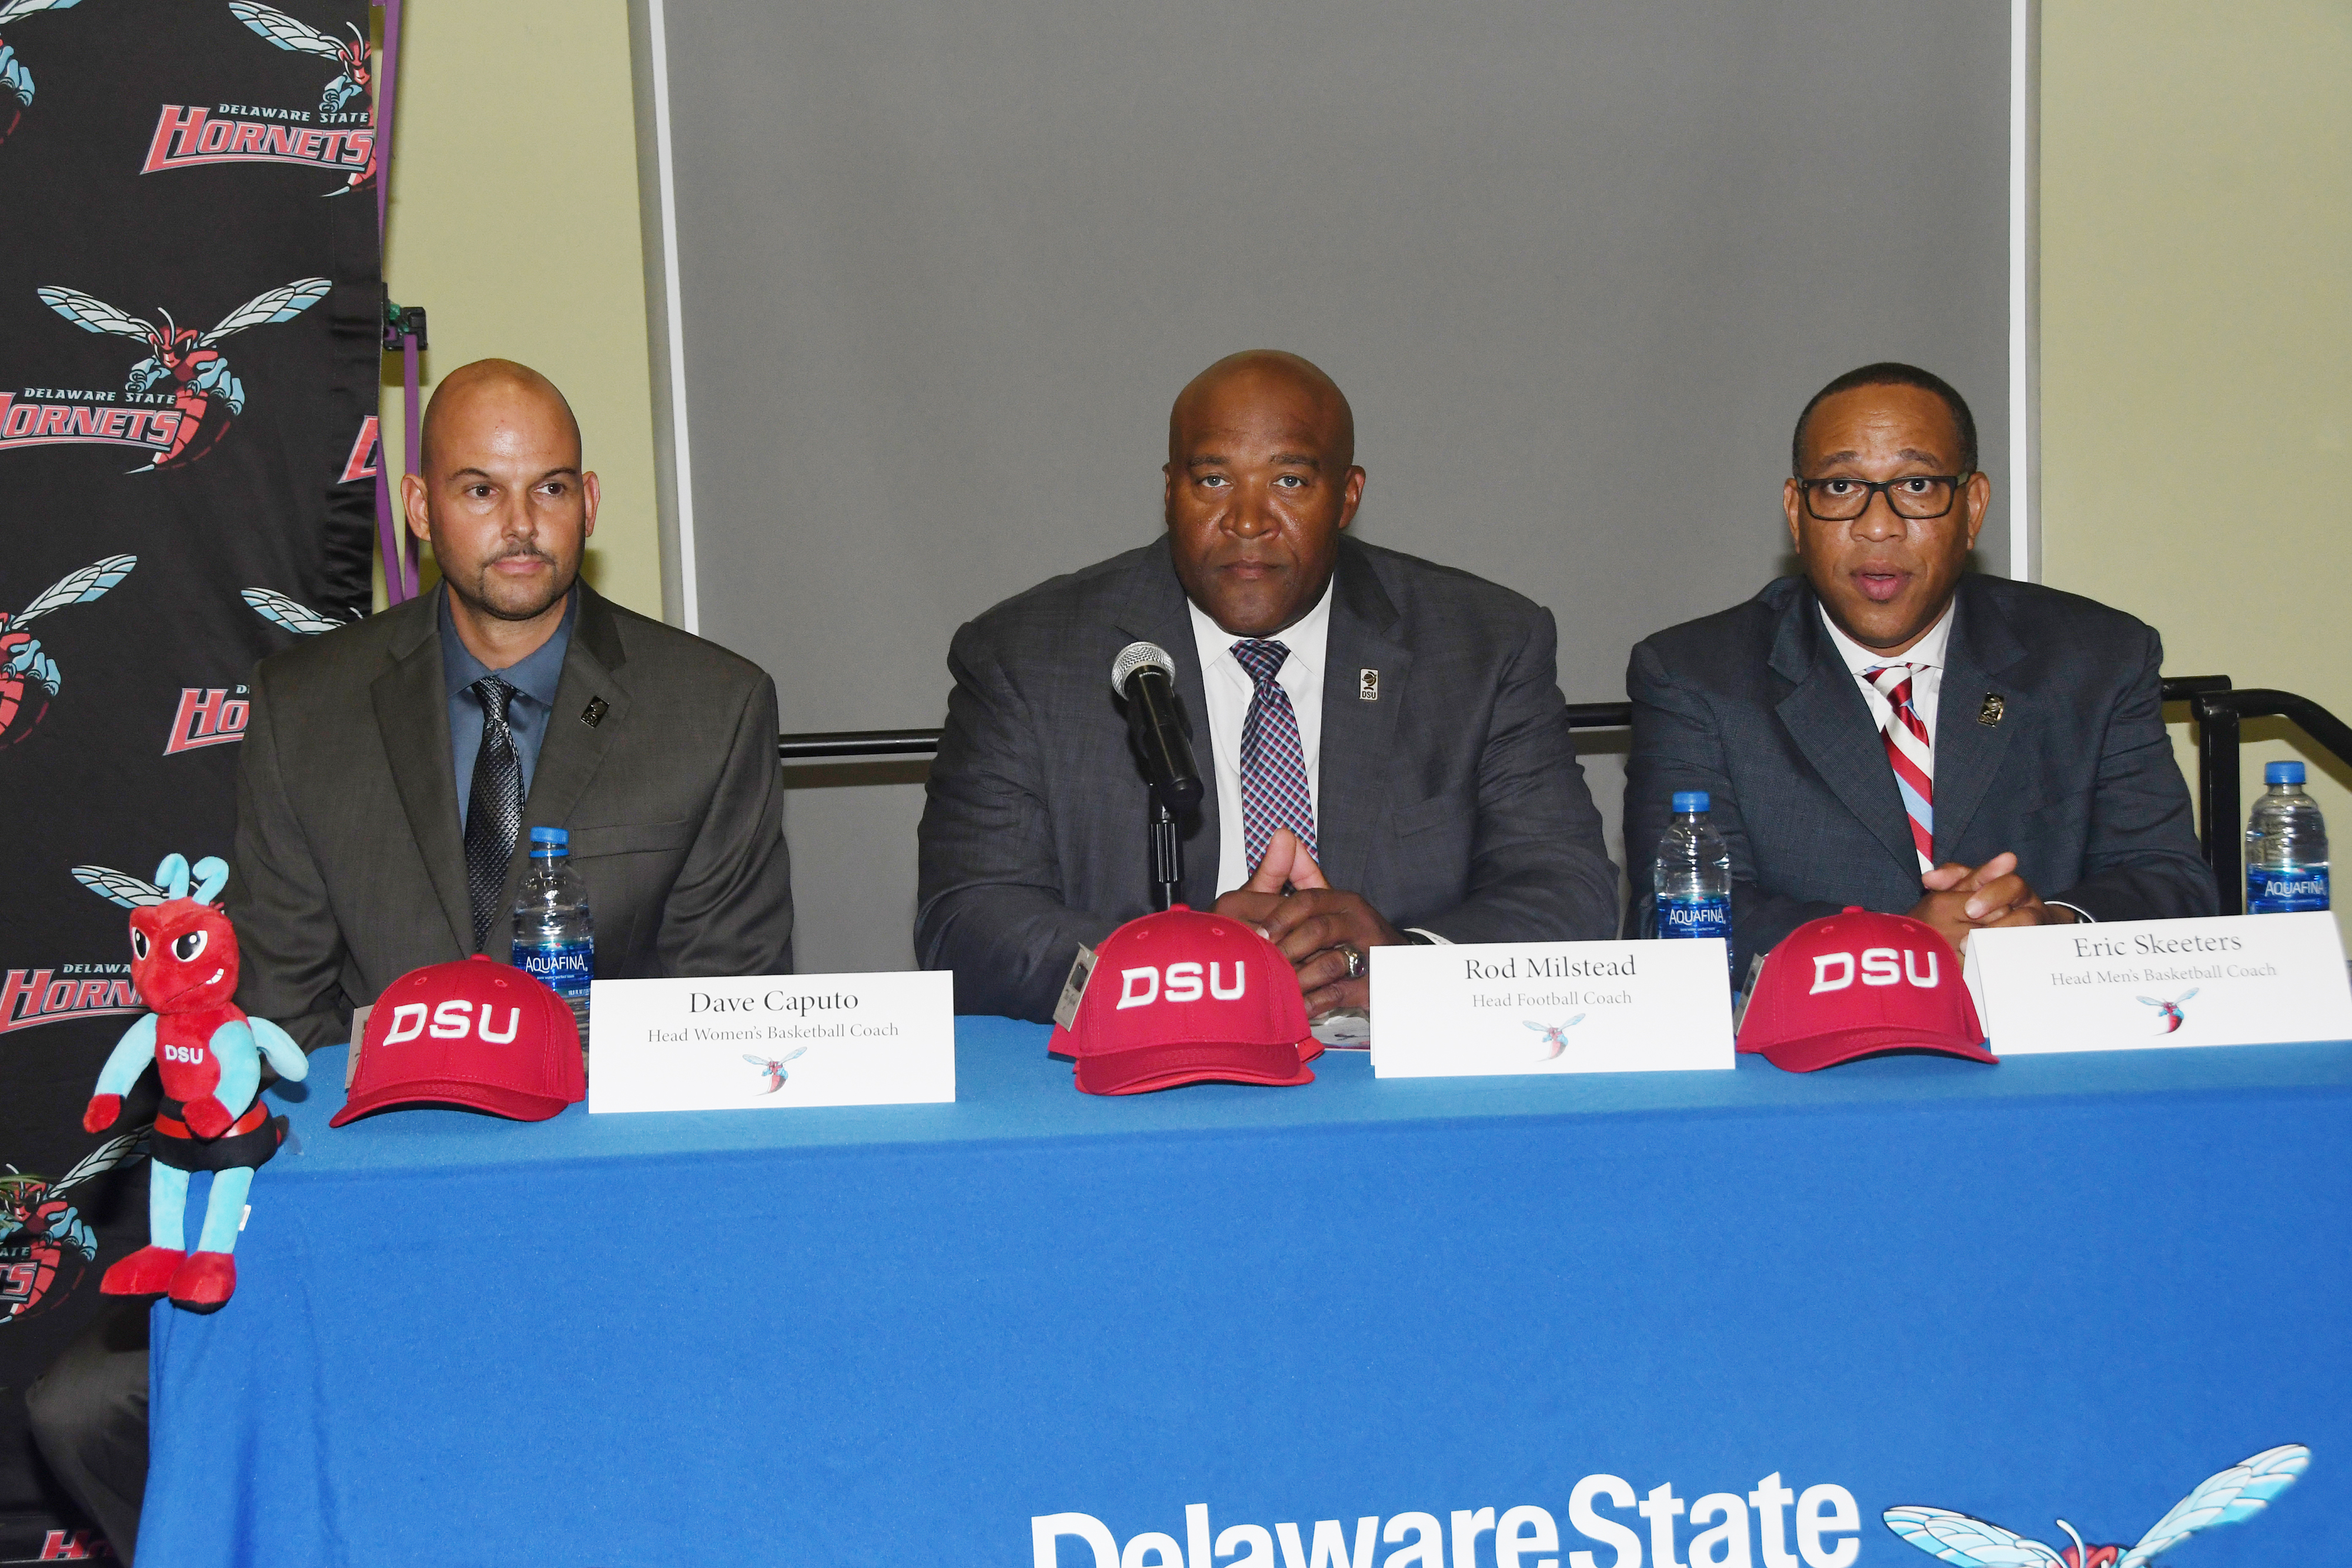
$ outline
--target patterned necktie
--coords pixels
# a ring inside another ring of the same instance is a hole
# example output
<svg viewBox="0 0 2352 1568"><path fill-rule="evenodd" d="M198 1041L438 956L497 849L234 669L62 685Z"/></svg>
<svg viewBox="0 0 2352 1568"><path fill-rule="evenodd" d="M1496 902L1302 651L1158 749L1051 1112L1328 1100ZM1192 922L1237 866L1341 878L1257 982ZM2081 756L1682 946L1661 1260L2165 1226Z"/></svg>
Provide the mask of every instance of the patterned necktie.
<svg viewBox="0 0 2352 1568"><path fill-rule="evenodd" d="M521 820L522 798L521 772L506 709L515 689L493 674L476 682L469 687L483 707L482 735L472 778L465 836L465 849L475 948L478 951L495 917Z"/></svg>
<svg viewBox="0 0 2352 1568"><path fill-rule="evenodd" d="M1316 850L1316 831L1311 797L1296 715L1289 695L1276 678L1291 652L1280 642L1242 640L1232 645L1232 654L1252 679L1255 691L1244 725L1240 752L1246 861L1253 871L1261 862L1275 828L1288 827L1313 854Z"/></svg>
<svg viewBox="0 0 2352 1568"><path fill-rule="evenodd" d="M1922 873L1933 869L1933 757L1928 733L1913 704L1913 672L1927 666L1899 664L1872 668L1864 674L1890 704L1892 714L1881 735L1904 802Z"/></svg>

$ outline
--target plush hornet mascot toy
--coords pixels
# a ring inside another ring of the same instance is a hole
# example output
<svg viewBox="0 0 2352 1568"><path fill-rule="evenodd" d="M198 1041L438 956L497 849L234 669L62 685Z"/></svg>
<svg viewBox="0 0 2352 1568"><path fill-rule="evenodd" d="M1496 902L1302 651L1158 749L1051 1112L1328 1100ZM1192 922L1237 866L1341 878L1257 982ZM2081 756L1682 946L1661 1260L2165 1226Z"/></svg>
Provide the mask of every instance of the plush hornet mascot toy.
<svg viewBox="0 0 2352 1568"><path fill-rule="evenodd" d="M214 1312L228 1301L236 1283L233 1255L254 1171L274 1155L284 1134L283 1118L272 1120L257 1096L262 1055L283 1079L301 1080L308 1059L289 1035L266 1019L248 1018L232 1000L238 980L238 944L229 921L212 903L225 884L228 868L216 857L197 862L192 897L190 863L177 853L165 857L155 876L166 901L133 909L129 921L136 994L152 1010L128 1029L104 1066L82 1123L93 1134L115 1124L126 1094L152 1059L159 1071L163 1097L151 1135L151 1243L109 1268L100 1287L105 1294L137 1295L166 1291L176 1305L193 1312ZM215 1172L197 1250L183 1251L189 1172Z"/></svg>

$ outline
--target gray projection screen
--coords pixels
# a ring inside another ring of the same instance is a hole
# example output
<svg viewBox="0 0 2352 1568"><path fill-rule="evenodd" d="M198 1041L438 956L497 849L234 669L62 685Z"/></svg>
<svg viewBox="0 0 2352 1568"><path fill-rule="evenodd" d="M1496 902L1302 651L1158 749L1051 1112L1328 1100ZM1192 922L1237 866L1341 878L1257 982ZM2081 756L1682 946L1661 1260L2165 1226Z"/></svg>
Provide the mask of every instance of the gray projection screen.
<svg viewBox="0 0 2352 1568"><path fill-rule="evenodd" d="M756 659L776 677L787 731L929 727L942 721L953 628L1009 594L1149 538L1157 531L1168 403L1194 371L1235 349L1279 346L1325 365L1354 402L1368 485L1360 535L1497 579L1555 611L1568 699L1618 700L1630 644L1654 630L1738 602L1787 567L1779 497L1792 418L1817 385L1860 362L1897 358L1937 369L1976 406L1998 499L1979 547L1984 570L2026 576L2031 561L2029 194L2031 11L2021 0L1439 4L1432 0L776 4L772 0L635 0L639 120L670 619ZM919 764L787 770L803 970L910 967ZM1586 764L1605 816L1618 821L1623 737L1593 735Z"/></svg>

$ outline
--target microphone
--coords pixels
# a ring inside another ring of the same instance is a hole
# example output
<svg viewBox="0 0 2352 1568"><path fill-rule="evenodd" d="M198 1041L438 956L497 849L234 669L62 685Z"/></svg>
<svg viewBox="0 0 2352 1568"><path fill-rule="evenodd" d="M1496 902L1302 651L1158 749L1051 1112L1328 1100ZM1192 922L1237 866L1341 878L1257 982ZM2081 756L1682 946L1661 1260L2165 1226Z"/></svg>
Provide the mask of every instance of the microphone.
<svg viewBox="0 0 2352 1568"><path fill-rule="evenodd" d="M1190 813L1200 804L1204 789L1181 721L1171 658L1163 649L1147 641L1130 643L1117 655L1112 667L1112 686L1125 700L1131 737L1144 761L1150 783L1161 804L1176 816Z"/></svg>

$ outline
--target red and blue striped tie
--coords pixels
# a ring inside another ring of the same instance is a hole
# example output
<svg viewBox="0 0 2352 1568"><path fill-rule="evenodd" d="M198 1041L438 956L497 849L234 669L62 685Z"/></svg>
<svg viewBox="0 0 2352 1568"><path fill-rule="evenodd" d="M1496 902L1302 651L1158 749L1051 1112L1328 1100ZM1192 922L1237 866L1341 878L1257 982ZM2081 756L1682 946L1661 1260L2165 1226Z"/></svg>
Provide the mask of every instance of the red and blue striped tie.
<svg viewBox="0 0 2352 1568"><path fill-rule="evenodd" d="M1275 828L1288 827L1313 855L1317 840L1312 801L1295 710L1289 696L1276 677L1291 651L1280 642L1244 639L1233 644L1231 653L1251 677L1255 691L1243 727L1240 760L1246 859L1253 871L1261 862Z"/></svg>
<svg viewBox="0 0 2352 1568"><path fill-rule="evenodd" d="M1872 668L1864 674L1890 704L1892 714L1881 735L1902 796L1922 873L1933 869L1933 756L1928 732L1913 706L1912 673L1927 666L1900 664Z"/></svg>

